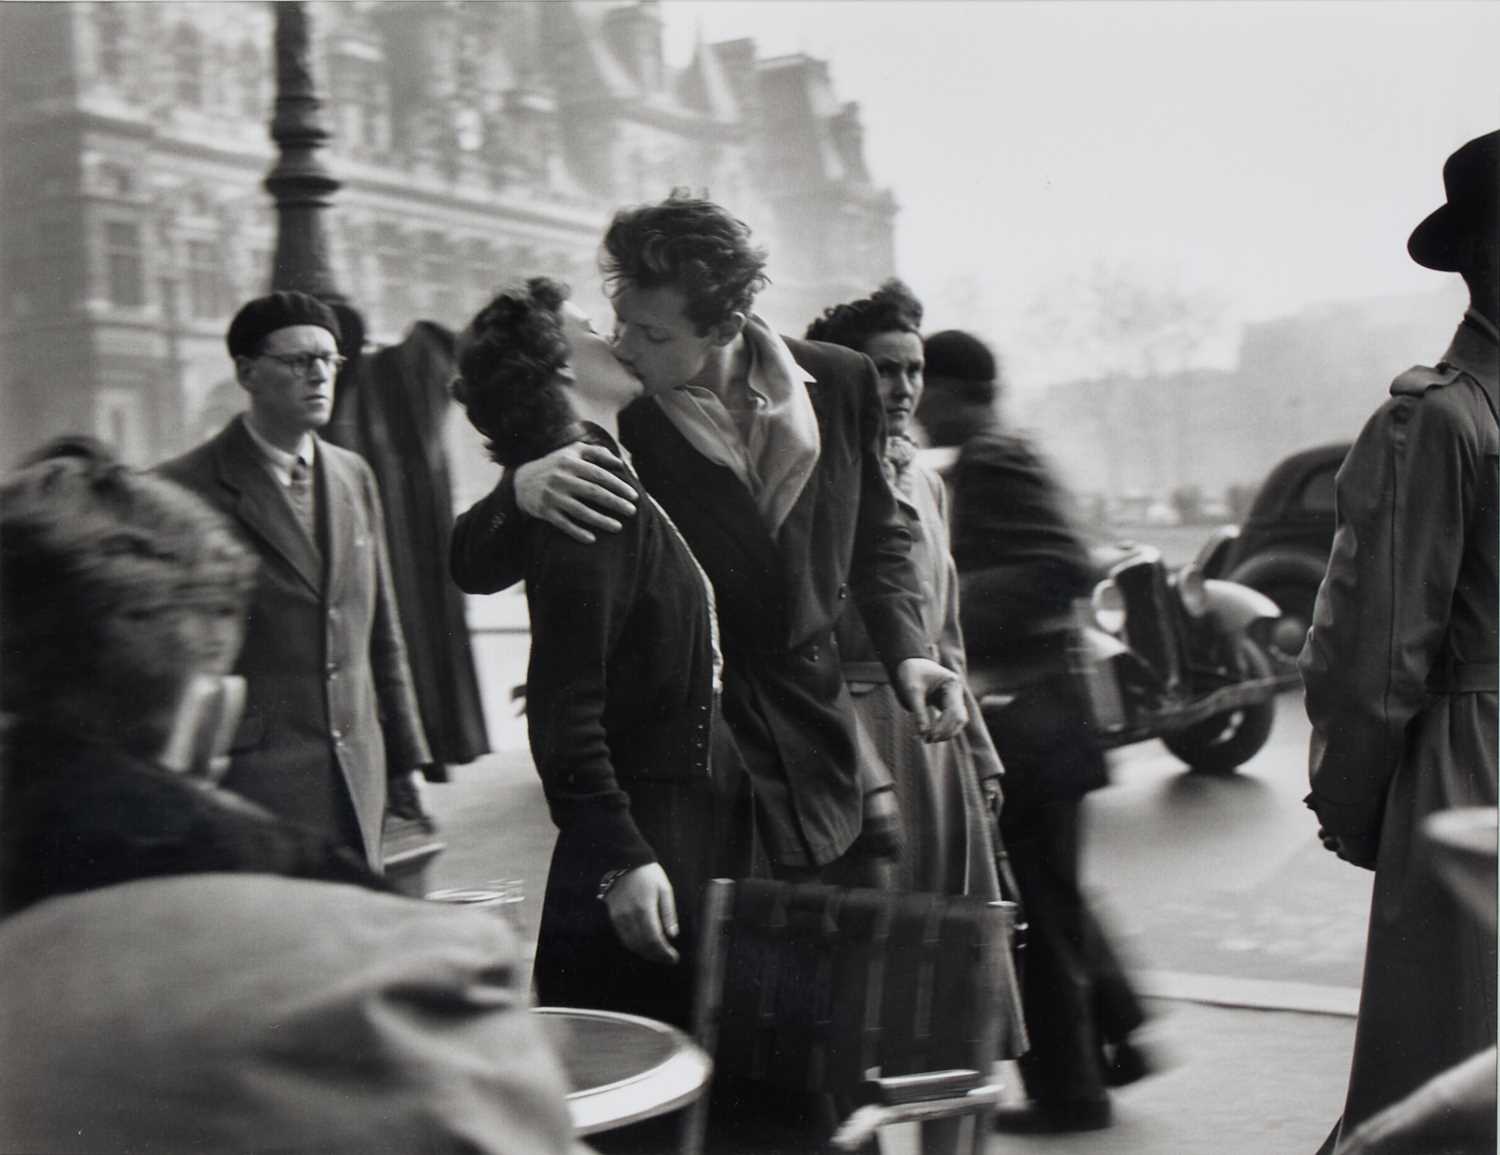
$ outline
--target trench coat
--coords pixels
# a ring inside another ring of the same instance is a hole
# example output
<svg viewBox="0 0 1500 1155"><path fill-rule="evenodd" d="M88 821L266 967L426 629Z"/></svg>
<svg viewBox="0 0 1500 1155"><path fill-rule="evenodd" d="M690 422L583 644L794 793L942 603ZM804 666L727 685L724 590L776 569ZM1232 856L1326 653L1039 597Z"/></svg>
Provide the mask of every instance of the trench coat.
<svg viewBox="0 0 1500 1155"><path fill-rule="evenodd" d="M1300 664L1312 726L1309 803L1324 828L1344 841L1348 858L1375 869L1365 968L1343 1134L1447 1068L1496 1043L1495 938L1465 913L1419 852L1419 827L1425 816L1454 806L1495 806L1497 791L1497 531L1500 527L1500 442L1496 418L1500 349L1494 328L1471 310L1439 365L1404 372L1359 435L1336 478L1336 534Z"/></svg>
<svg viewBox="0 0 1500 1155"><path fill-rule="evenodd" d="M521 947L503 921L471 910L321 882L211 873L141 880L41 903L0 924L0 1029L7 1051L5 1079L0 1079L0 1151L48 1155L122 1151L232 1155L251 1151L335 1155L555 1155L575 1151L564 1073L527 1001Z"/></svg>
<svg viewBox="0 0 1500 1155"><path fill-rule="evenodd" d="M859 606L876 651L892 676L900 661L928 654L909 531L883 472L884 422L874 365L867 357L836 345L785 339L793 358L811 379L807 385L821 435L818 464L778 534L772 538L748 489L730 470L701 456L649 397L622 412L619 432L645 488L672 518L710 578L715 590L725 657L723 709L753 785L759 834L773 862L796 867L827 865L843 854L861 833L862 803L854 716L834 641L834 626L851 601ZM469 593L494 592L521 579L513 485L501 489L455 522L450 566L457 585Z"/></svg>
<svg viewBox="0 0 1500 1155"><path fill-rule="evenodd" d="M260 561L243 644L233 672L246 678L246 710L231 747L230 767L222 785L257 802L278 815L350 842L378 869L387 789L387 760L409 773L431 762L415 700L389 566L381 506L374 477L360 456L320 440L315 457L314 480L320 512L321 549L308 537L238 417L209 442L159 467L161 474L193 490L227 516Z"/></svg>
<svg viewBox="0 0 1500 1155"><path fill-rule="evenodd" d="M361 455L375 473L384 514L391 572L404 630L408 661L424 731L437 766L429 777L444 778L443 766L469 763L490 751L463 596L448 578L447 558L454 513L451 476L444 440L446 422L453 407L448 391L455 369L454 334L431 321L415 323L402 342L361 357L338 383L334 415L322 436ZM391 774L403 773L412 767L390 766Z"/></svg>
<svg viewBox="0 0 1500 1155"><path fill-rule="evenodd" d="M981 791L982 781L999 781L1003 772L976 698L968 688L965 651L960 625L957 571L949 551L946 486L938 475L914 460L907 466L908 490L898 483L893 487L913 534L912 556L923 596L922 611L930 657L963 677L970 722L950 742L924 743L909 712L902 707L864 629L857 609L843 615L836 633L845 676L859 717L892 776L905 834L905 848L897 870L898 889L1000 898L991 819Z"/></svg>

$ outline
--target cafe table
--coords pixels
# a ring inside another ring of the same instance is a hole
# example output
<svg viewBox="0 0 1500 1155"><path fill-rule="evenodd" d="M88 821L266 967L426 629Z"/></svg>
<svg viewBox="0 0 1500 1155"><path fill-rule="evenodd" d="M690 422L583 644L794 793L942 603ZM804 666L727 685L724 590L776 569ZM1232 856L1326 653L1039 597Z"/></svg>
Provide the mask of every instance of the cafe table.
<svg viewBox="0 0 1500 1155"><path fill-rule="evenodd" d="M534 1010L561 1060L571 1088L566 1098L578 1136L587 1136L664 1114L689 1104L706 1091L713 1067L708 1055L681 1031L649 1018L601 1010L564 1007L538 1007Z"/></svg>

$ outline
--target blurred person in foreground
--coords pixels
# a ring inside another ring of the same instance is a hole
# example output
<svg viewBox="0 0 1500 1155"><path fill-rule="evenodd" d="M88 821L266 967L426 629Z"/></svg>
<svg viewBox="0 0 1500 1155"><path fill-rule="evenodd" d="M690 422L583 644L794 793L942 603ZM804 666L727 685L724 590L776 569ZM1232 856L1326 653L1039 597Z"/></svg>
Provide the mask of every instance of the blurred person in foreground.
<svg viewBox="0 0 1500 1155"><path fill-rule="evenodd" d="M1336 532L1300 663L1312 727L1309 806L1316 812L1324 845L1347 861L1375 872L1359 1017L1344 1115L1323 1150L1430 1077L1496 1043L1496 950L1493 936L1483 936L1432 873L1416 866L1416 834L1425 816L1450 807L1495 805L1497 794L1497 561L1500 353L1500 131L1464 144L1443 166L1447 202L1418 225L1406 247L1418 265L1463 276L1471 304L1438 365L1412 367L1393 380L1390 397L1365 424L1336 477Z"/></svg>
<svg viewBox="0 0 1500 1155"><path fill-rule="evenodd" d="M727 804L738 781L735 752L716 710L720 665L712 588L672 521L650 498L627 463L617 474L641 494L642 507L623 532L586 545L543 521L525 521L522 549L531 631L527 708L532 754L559 834L551 858L533 973L540 1002L630 1012L689 1026L698 907L708 879L748 873L748 831L733 830ZM564 445L583 441L619 453L619 413L643 391L557 281L535 277L523 287L502 291L480 311L460 337L454 392L497 463L509 470Z"/></svg>
<svg viewBox="0 0 1500 1155"><path fill-rule="evenodd" d="M473 1153L528 1155L571 1149L562 1075L526 1011L519 944L500 919L393 896L355 854L211 785L206 758L227 723L218 689L238 650L255 563L222 518L193 494L158 476L124 468L96 443L70 438L41 453L0 485L0 705L6 724L0 840L0 1030L11 1058L0 1086L0 1150L66 1155L82 1151Z"/></svg>
<svg viewBox="0 0 1500 1155"><path fill-rule="evenodd" d="M1081 887L1082 798L1108 781L1104 755L1090 730L1087 700L1069 668L1068 651L1075 632L1073 599L1089 594L1095 577L1087 548L1070 523L1064 491L1029 441L1003 425L997 407L1001 388L996 358L982 340L951 329L924 341L926 384L916 414L933 445L959 448L948 478L952 488L952 552L960 579L963 635L975 694L994 693L996 706L986 703L985 720L1006 772L1000 834L1012 863L1029 927L1022 997L1032 1049L1019 1063L1030 1104L1024 1109L997 1113L997 1128L1021 1132L1087 1130L1106 1127L1113 1117L1107 1089L1149 1074L1149 1062L1130 1037L1144 1021L1143 1011Z"/></svg>
<svg viewBox="0 0 1500 1155"><path fill-rule="evenodd" d="M207 443L159 467L162 474L194 491L227 516L261 561L255 588L245 619L245 642L234 671L246 679L247 701L225 785L286 818L313 827L357 850L377 871L382 865L381 833L388 804L417 811L417 771L432 764L413 690L388 556L381 504L373 474L363 459L316 436L331 417L341 326L330 307L304 293L278 292L247 302L230 322L225 341L249 407Z"/></svg>
<svg viewBox="0 0 1500 1155"><path fill-rule="evenodd" d="M0 1090L0 1151L45 1155L137 1151L228 1155L268 1151L315 1155L556 1155L575 1150L563 1073L526 1001L521 946L503 920L463 908L302 879L210 873L138 880L42 903L0 923L0 1026L8 1056Z"/></svg>
<svg viewBox="0 0 1500 1155"><path fill-rule="evenodd" d="M765 282L765 254L751 243L750 229L713 202L676 194L662 202L618 211L605 234L602 261L616 317L614 355L642 382L646 396L620 415L620 439L644 485L679 529L713 582L725 656L724 714L749 772L757 836L779 878L869 884L879 852L865 827L855 715L841 673L833 629L852 597L901 699L927 740L948 740L966 716L961 679L928 657L909 533L883 472L883 421L875 372L867 358L836 346L782 339L751 308ZM619 458L603 446L571 445L521 466L455 524L451 569L458 585L469 593L494 592L521 578L522 512L588 543L635 515L636 490L619 476Z"/></svg>
<svg viewBox="0 0 1500 1155"><path fill-rule="evenodd" d="M232 718L219 715L227 699L222 680L238 651L256 563L220 516L194 495L167 480L120 466L103 447L82 438L59 441L9 477L0 488L0 636L5 646L0 675L0 710L5 718L3 792L0 796L0 912L13 913L43 899L153 875L211 871L248 871L330 879L383 888L361 859L317 834L274 819L268 812L212 785L205 753Z"/></svg>
<svg viewBox="0 0 1500 1155"><path fill-rule="evenodd" d="M861 721L893 779L904 836L904 850L897 868L898 889L1000 898L990 817L999 813L1001 766L976 702L966 688L969 719L964 728L946 743L924 743L909 712L902 709L883 665L878 661L857 609L851 607L838 622L837 638L844 675ZM833 306L807 328L806 339L845 346L872 358L886 418L885 470L913 537L912 555L923 595L923 618L930 655L964 679L967 671L959 614L958 578L948 545L948 495L941 477L917 460L913 415L923 391L922 305L903 282L890 279L868 297Z"/></svg>

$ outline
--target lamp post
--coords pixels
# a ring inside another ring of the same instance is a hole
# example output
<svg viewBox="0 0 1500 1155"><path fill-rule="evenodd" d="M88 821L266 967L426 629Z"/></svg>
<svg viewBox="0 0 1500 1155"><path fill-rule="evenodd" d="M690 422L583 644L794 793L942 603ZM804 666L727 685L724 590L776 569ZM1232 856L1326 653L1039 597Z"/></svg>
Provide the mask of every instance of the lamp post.
<svg viewBox="0 0 1500 1155"><path fill-rule="evenodd" d="M272 289L304 291L332 304L348 304L335 283L326 216L342 183L326 168L321 155L330 135L314 76L309 16L302 0L274 0L276 93L270 135L279 148L279 158L263 183L275 201L278 229L271 281Z"/></svg>

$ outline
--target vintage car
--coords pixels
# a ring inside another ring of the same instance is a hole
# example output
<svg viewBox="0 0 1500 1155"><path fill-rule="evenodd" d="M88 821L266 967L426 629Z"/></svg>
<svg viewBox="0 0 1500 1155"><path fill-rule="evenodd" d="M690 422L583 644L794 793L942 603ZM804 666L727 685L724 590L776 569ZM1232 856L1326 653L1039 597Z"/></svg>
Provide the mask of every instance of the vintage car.
<svg viewBox="0 0 1500 1155"><path fill-rule="evenodd" d="M1080 603L1073 668L1085 687L1099 741L1108 748L1156 738L1194 770L1229 774L1250 759L1267 742L1274 722L1276 694L1288 677L1275 671L1268 654L1281 619L1274 601L1243 584L1207 577L1196 563L1170 569L1155 548L1137 545L1115 560L1086 603Z"/></svg>
<svg viewBox="0 0 1500 1155"><path fill-rule="evenodd" d="M1219 527L1198 553L1197 564L1207 578L1236 581L1268 595L1281 609L1282 621L1269 652L1280 670L1290 668L1310 626L1314 598L1325 570L1334 531L1334 477L1350 446L1346 441L1314 447L1290 455L1272 469L1260 487L1242 524Z"/></svg>

